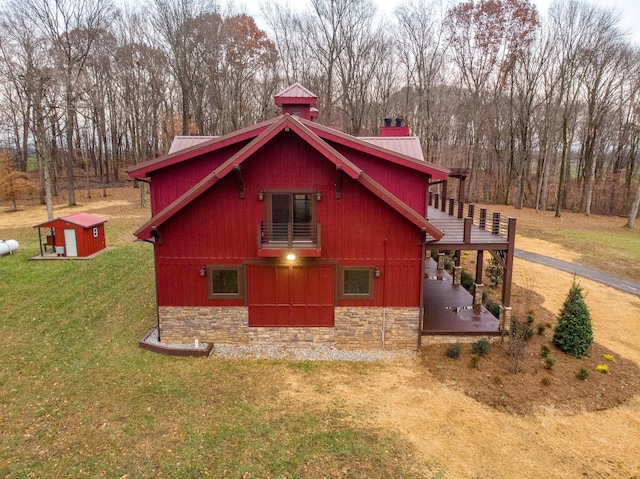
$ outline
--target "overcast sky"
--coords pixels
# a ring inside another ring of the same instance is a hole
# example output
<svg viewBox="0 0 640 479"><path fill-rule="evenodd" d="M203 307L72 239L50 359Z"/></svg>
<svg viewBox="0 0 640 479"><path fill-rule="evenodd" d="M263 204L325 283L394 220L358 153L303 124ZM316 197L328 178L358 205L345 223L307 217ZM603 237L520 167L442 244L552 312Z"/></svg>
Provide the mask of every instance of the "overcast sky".
<svg viewBox="0 0 640 479"><path fill-rule="evenodd" d="M634 42L637 46L640 46L640 0L584 0L589 3L603 6L609 8L613 8L621 14L621 25L623 29L628 30L630 40ZM244 6L248 13L252 14L260 24L259 17L260 12L259 5L263 0L232 0L235 5L240 7ZM388 14L392 13L395 7L402 2L395 0L374 0L381 11ZM553 0L529 0L535 4L542 15L546 15L547 9ZM292 5L296 7L302 6L308 4L308 0L271 0L279 3Z"/></svg>

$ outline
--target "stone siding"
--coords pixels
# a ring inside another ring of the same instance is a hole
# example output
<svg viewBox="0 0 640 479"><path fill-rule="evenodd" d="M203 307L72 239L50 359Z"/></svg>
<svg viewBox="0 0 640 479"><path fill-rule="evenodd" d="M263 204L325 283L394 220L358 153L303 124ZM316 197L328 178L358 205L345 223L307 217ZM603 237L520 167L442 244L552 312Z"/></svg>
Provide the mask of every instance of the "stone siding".
<svg viewBox="0 0 640 479"><path fill-rule="evenodd" d="M335 328L272 327L248 327L248 307L159 307L161 341L168 343L190 343L197 339L201 342L228 344L263 344L308 346L321 345L353 350L364 349L411 350L415 351L418 346L419 308L374 308L340 307L335 309ZM382 339L382 330L384 322L384 346Z"/></svg>
<svg viewBox="0 0 640 479"><path fill-rule="evenodd" d="M462 335L424 335L421 340L421 346L426 346L438 344L465 343L463 344L473 343L482 339L485 339L492 343L499 342L502 340L501 335L493 335L489 336L477 335L468 336Z"/></svg>
<svg viewBox="0 0 640 479"><path fill-rule="evenodd" d="M336 347L342 349L375 349L398 350L417 350L419 333L420 308L407 308L391 307L387 308L373 307L336 307L335 313ZM384 345L383 342L383 324L384 326Z"/></svg>

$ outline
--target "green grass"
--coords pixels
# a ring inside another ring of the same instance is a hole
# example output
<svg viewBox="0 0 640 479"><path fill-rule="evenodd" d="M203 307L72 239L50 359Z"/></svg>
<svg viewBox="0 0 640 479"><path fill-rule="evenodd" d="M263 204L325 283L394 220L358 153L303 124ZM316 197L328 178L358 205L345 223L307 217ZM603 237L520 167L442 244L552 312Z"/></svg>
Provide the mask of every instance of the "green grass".
<svg viewBox="0 0 640 479"><path fill-rule="evenodd" d="M151 246L131 242L132 225L113 221L107 224L107 242L116 248L89 261L27 261L38 253L37 231L29 227L10 231L22 246L18 253L0 259L0 476L8 478L39 477L124 477L132 478L251 477L416 477L408 471L415 451L391 432L366 427L337 399L324 408L290 403L285 377L295 376L300 383L316 384L318 375L337 371L346 377L365 374L377 365L338 363L173 358L141 350L136 343L155 324L155 298Z"/></svg>
<svg viewBox="0 0 640 479"><path fill-rule="evenodd" d="M601 232L582 229L551 228L540 235L532 235L530 231L525 234L560 244L571 250L583 252L582 262L587 266L634 281L640 282L640 235L637 230L622 228L617 232Z"/></svg>

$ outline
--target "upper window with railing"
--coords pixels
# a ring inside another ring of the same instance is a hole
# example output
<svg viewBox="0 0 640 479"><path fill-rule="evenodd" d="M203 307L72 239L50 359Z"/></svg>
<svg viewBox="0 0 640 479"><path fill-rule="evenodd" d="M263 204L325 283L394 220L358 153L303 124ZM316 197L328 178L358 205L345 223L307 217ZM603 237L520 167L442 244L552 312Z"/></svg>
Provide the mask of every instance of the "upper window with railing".
<svg viewBox="0 0 640 479"><path fill-rule="evenodd" d="M315 216L317 192L307 191L296 191L292 192L275 191L264 193L265 209L264 221L261 225L261 245L270 245L276 247L281 244L302 247L306 244L313 245L318 244L318 226Z"/></svg>

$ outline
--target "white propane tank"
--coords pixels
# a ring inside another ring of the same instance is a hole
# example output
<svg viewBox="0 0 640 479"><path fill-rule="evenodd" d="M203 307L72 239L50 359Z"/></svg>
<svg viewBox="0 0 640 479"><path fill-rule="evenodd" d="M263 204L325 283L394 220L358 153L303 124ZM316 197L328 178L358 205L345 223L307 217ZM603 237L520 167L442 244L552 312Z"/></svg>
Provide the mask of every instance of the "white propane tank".
<svg viewBox="0 0 640 479"><path fill-rule="evenodd" d="M19 245L17 241L12 239L8 240L0 240L0 256L4 256L12 253L18 249Z"/></svg>

